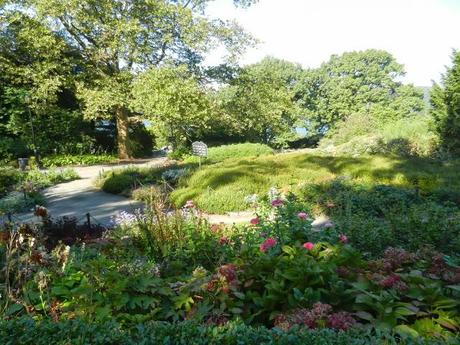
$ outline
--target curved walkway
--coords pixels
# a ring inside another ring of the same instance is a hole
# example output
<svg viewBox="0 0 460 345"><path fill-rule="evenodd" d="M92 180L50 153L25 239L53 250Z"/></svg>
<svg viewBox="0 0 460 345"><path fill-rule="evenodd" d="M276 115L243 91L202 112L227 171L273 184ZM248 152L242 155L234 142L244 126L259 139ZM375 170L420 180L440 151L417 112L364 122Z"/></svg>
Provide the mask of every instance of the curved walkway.
<svg viewBox="0 0 460 345"><path fill-rule="evenodd" d="M108 225L113 217L120 211L124 210L130 212L137 208L142 207L142 203L117 195L106 193L96 188L93 184L95 179L104 171L125 168L130 166L143 167L156 167L165 165L167 158L163 157L148 160L141 163L136 163L112 165L98 165L82 167L73 167L80 177L80 179L65 183L58 184L42 191L46 202L46 206L52 217L74 216L78 219L84 218L87 213L90 213L93 221L103 225ZM24 214L16 215L17 218L25 222L37 221L38 219L30 213Z"/></svg>

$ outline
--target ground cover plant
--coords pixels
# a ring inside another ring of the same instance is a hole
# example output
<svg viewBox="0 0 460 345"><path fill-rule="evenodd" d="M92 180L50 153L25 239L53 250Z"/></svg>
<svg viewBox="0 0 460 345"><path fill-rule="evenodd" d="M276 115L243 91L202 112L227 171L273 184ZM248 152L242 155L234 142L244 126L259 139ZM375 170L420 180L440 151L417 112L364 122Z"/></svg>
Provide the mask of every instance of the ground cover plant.
<svg viewBox="0 0 460 345"><path fill-rule="evenodd" d="M80 165L90 165L117 162L117 156L112 154L82 154L78 155L72 154L64 154L62 155L52 155L43 157L41 161L44 167L49 168L65 166Z"/></svg>
<svg viewBox="0 0 460 345"><path fill-rule="evenodd" d="M56 184L73 180L78 178L78 174L73 169L50 170L46 171L30 170L23 172L13 168L2 168L0 171L0 178L2 182L0 193L0 214L20 212L29 209L38 204L43 204L43 198L40 191L45 188Z"/></svg>
<svg viewBox="0 0 460 345"><path fill-rule="evenodd" d="M416 189L423 193L435 193L449 190L453 199L458 198L460 187L457 176L460 161L456 160L443 162L429 159L400 157L396 156L342 156L336 157L322 154L314 153L298 153L280 154L272 156L250 157L243 159L229 159L219 163L207 166L195 171L180 181L177 189L171 193L171 199L177 205L183 205L187 200L192 199L201 210L212 213L222 213L228 211L237 211L247 209L247 205L244 201L246 196L254 194L262 194L272 186L276 186L285 190L298 190L304 185L326 181L339 177L349 179L357 184L371 185L385 184Z"/></svg>
<svg viewBox="0 0 460 345"><path fill-rule="evenodd" d="M177 175L177 179L181 174L180 170L186 169L185 165L183 168L175 168L175 164L167 164L166 166L150 168L146 167L140 168L135 166L131 166L126 168L109 170L103 172L98 178L95 183L97 187L108 193L131 195L132 190L140 187L159 184L163 181L175 181L176 179L175 175ZM187 170L183 170L184 174Z"/></svg>
<svg viewBox="0 0 460 345"><path fill-rule="evenodd" d="M191 322L190 332L200 332L212 344L210 332L217 337L231 336L233 327L241 328L242 332L258 339L276 335L281 340L295 333L299 342L313 330L311 337L339 343L362 335L371 342L391 335L391 340L430 339L454 343L459 332L460 312L460 267L457 247L447 254L439 251L437 241L428 235L423 242L410 243L411 250L396 246L374 251L369 247L366 252L358 248L363 245L340 224L330 223L319 231L311 226L311 208L306 200L291 194L286 196L273 188L264 198L252 200L258 215L242 228L228 228L221 224L207 224L190 200L182 209L171 210L166 199L156 195L144 212L122 213L114 221L115 227L98 239L81 239L70 246L58 242L48 246L46 226L37 227L9 225L2 230L2 308L5 321L0 324L0 332L38 328L42 333L54 327L48 322L53 319L59 329L70 322L84 333L88 323L99 324L112 321L120 324L118 337L135 337L140 327L149 334L150 327L165 335L175 322ZM39 212L42 217L46 225L47 212ZM166 322L148 325L149 321ZM406 242L416 241L409 237Z"/></svg>

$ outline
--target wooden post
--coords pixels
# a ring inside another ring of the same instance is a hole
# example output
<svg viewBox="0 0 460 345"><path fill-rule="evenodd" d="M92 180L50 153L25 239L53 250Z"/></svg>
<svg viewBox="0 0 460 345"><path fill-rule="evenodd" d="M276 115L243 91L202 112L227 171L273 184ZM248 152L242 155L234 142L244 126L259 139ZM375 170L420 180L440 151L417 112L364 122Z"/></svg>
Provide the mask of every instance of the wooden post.
<svg viewBox="0 0 460 345"><path fill-rule="evenodd" d="M91 226L90 213L87 213L86 216L87 220L88 228L91 229Z"/></svg>

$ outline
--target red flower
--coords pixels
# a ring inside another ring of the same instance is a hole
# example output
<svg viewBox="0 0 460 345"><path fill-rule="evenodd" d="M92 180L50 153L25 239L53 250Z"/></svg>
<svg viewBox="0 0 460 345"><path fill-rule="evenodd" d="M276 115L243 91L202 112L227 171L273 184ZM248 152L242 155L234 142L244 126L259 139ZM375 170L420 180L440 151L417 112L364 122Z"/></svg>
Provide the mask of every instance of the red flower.
<svg viewBox="0 0 460 345"><path fill-rule="evenodd" d="M228 265L223 265L219 268L219 272L224 278L225 276L226 281L229 283L233 282L236 278L236 266L232 264L226 264Z"/></svg>
<svg viewBox="0 0 460 345"><path fill-rule="evenodd" d="M312 242L307 242L303 244L303 247L309 251L311 251L313 249L314 245Z"/></svg>
<svg viewBox="0 0 460 345"><path fill-rule="evenodd" d="M356 322L350 314L346 312L337 312L339 313L334 313L330 315L327 319L327 323L326 324L328 328L331 328L337 330L342 330L344 331L353 326Z"/></svg>
<svg viewBox="0 0 460 345"><path fill-rule="evenodd" d="M250 224L255 225L259 224L260 221L258 217L254 218L250 220Z"/></svg>
<svg viewBox="0 0 460 345"><path fill-rule="evenodd" d="M348 243L348 237L346 235L342 234L340 234L339 237L339 241L344 244Z"/></svg>
<svg viewBox="0 0 460 345"><path fill-rule="evenodd" d="M297 216L298 218L302 220L306 220L308 218L308 214L304 212L299 212Z"/></svg>
<svg viewBox="0 0 460 345"><path fill-rule="evenodd" d="M262 252L266 252L266 250L276 245L276 240L272 238L267 238L259 247L260 251Z"/></svg>
<svg viewBox="0 0 460 345"><path fill-rule="evenodd" d="M274 207L279 207L283 206L283 201L279 199L276 199L272 201L271 204Z"/></svg>
<svg viewBox="0 0 460 345"><path fill-rule="evenodd" d="M229 239L227 237L223 236L219 239L219 244L222 245L224 245L229 243Z"/></svg>

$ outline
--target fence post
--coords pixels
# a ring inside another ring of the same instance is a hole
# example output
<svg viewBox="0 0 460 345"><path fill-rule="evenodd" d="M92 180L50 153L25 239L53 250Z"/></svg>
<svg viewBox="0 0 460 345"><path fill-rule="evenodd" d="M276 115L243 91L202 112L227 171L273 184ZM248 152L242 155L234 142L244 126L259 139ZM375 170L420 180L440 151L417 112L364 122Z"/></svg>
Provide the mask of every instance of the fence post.
<svg viewBox="0 0 460 345"><path fill-rule="evenodd" d="M11 224L12 220L12 216L11 212L8 212L7 215L8 220Z"/></svg>
<svg viewBox="0 0 460 345"><path fill-rule="evenodd" d="M86 215L87 220L88 228L91 229L91 223L90 214L89 211Z"/></svg>

